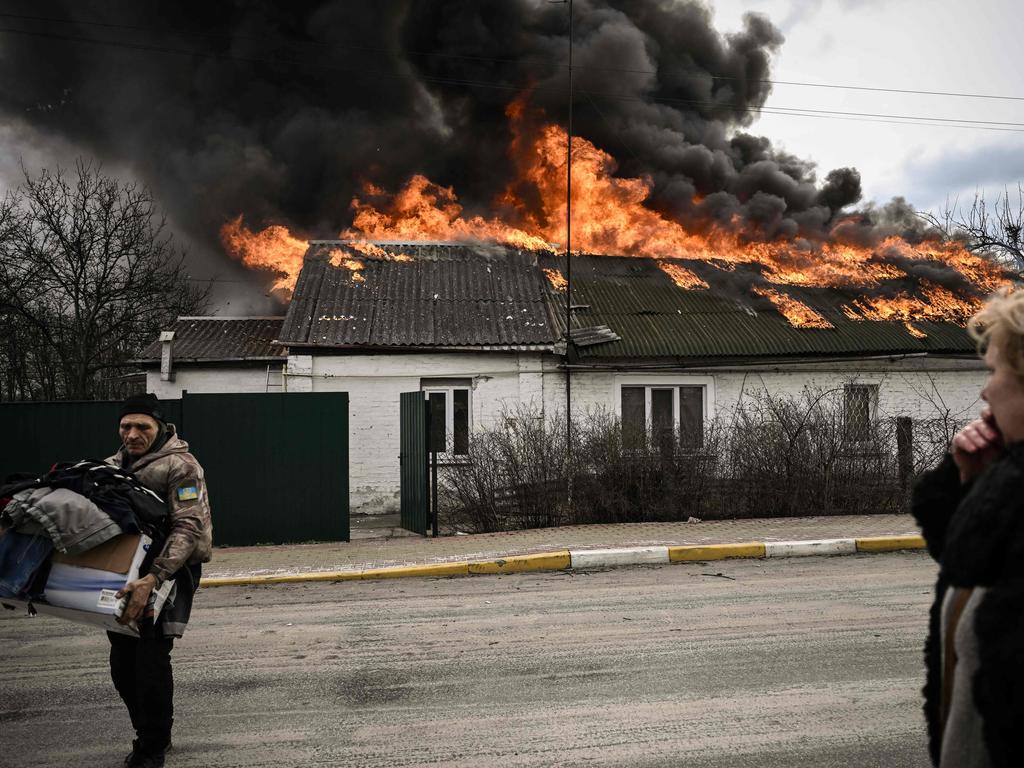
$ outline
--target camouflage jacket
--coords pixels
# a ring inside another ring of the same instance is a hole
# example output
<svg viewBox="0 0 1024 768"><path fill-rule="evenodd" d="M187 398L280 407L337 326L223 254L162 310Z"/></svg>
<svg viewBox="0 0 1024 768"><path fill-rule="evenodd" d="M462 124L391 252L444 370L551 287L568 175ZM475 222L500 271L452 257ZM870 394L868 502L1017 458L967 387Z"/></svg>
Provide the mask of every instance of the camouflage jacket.
<svg viewBox="0 0 1024 768"><path fill-rule="evenodd" d="M149 571L157 577L158 585L173 575L183 566L209 562L212 554L212 524L208 496L202 467L190 452L188 444L177 435L173 424L167 424L168 438L158 450L139 457L131 463L129 469L144 486L157 493L167 500L170 524L168 536L164 547ZM106 463L122 468L127 457L123 446L117 453L106 459Z"/></svg>

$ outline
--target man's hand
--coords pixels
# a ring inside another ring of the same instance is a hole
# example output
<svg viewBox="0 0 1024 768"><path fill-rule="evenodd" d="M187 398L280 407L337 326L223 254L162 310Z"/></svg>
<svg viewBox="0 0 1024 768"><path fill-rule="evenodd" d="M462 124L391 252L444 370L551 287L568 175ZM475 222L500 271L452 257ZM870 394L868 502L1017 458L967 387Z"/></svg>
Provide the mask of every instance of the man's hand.
<svg viewBox="0 0 1024 768"><path fill-rule="evenodd" d="M127 583L122 589L117 592L116 597L121 598L128 594L129 597L121 616L117 617L116 621L124 626L135 622L141 617L146 606L150 595L156 585L156 576L149 574L143 577Z"/></svg>
<svg viewBox="0 0 1024 768"><path fill-rule="evenodd" d="M1004 451L1003 437L995 423L990 409L986 407L982 411L980 417L972 421L956 434L952 442L952 456L959 470L961 483L966 484L974 479L996 458Z"/></svg>

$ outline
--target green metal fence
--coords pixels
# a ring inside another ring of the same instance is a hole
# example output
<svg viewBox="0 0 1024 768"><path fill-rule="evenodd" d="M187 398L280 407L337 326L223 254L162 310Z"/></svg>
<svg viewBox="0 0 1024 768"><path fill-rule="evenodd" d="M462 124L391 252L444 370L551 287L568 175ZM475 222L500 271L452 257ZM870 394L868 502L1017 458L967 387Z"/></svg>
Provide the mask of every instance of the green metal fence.
<svg viewBox="0 0 1024 768"><path fill-rule="evenodd" d="M227 545L349 539L348 393L185 394L183 399L161 401L167 420L175 424L206 472L213 516L215 544ZM55 462L107 457L118 448L118 402L36 402L0 404L0 479L14 472L43 473Z"/></svg>
<svg viewBox="0 0 1024 768"><path fill-rule="evenodd" d="M54 463L89 458L102 459L114 453L119 446L118 423L119 402L85 402L64 401L54 402L0 403L0 479L13 472L40 474L48 470ZM173 423L181 423L181 401L163 401L166 418Z"/></svg>

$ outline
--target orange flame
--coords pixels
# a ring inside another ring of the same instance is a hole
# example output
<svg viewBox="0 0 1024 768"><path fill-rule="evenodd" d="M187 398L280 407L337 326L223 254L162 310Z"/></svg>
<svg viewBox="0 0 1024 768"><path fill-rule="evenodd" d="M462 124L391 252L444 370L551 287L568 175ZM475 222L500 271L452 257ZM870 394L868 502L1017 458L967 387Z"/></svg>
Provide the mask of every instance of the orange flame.
<svg viewBox="0 0 1024 768"><path fill-rule="evenodd" d="M780 313L784 316L791 325L800 328L812 328L825 329L834 327L828 320L801 302L786 294L767 288L753 286L752 291L757 294L769 299Z"/></svg>
<svg viewBox="0 0 1024 768"><path fill-rule="evenodd" d="M336 248L329 251L329 263L336 268L343 268L350 271L350 277L353 282L365 282L365 278L360 272L365 269L365 263L351 256L348 252L340 248Z"/></svg>
<svg viewBox="0 0 1024 768"><path fill-rule="evenodd" d="M708 283L702 279L692 271L681 266L668 261L658 260L658 265L673 281L678 287L688 290L701 289L705 289L709 288Z"/></svg>
<svg viewBox="0 0 1024 768"><path fill-rule="evenodd" d="M744 264L758 265L764 279L775 285L838 287L864 293L846 313L850 318L893 321L936 320L963 322L981 306L977 298L960 296L935 284L910 278L915 290L884 299L871 290L887 282L909 278L900 264L933 261L956 270L982 294L992 292L1004 282L999 268L956 243L928 241L914 245L893 236L872 247L843 242L841 226L830 241L759 242L725 225L697 233L645 206L653 186L648 178L617 178L615 159L583 138L572 138L572 250L580 253L651 256L679 287L688 290L708 288L708 284L691 271L664 259L704 260L725 271ZM367 241L491 240L522 249L556 251L552 243L566 243L566 133L556 125L536 125L521 99L508 106L513 138L508 151L517 174L495 202L503 217L466 214L453 189L436 184L422 175L415 175L393 196L371 183L352 202L353 226L340 234L360 256L404 260L410 256L390 253ZM275 269L282 276L275 287L293 287L306 245L275 225L255 234L242 226L240 217L226 224L221 234L226 248L249 265ZM797 326L815 328L831 327L827 320L784 293L767 288L763 293Z"/></svg>
<svg viewBox="0 0 1024 768"><path fill-rule="evenodd" d="M913 325L909 322L905 322L904 325L906 329L910 334L916 338L926 338L927 334L918 328Z"/></svg>
<svg viewBox="0 0 1024 768"><path fill-rule="evenodd" d="M553 288L560 292L565 292L567 289L568 283L566 279L559 270L551 268L544 268L543 271Z"/></svg>
<svg viewBox="0 0 1024 768"><path fill-rule="evenodd" d="M271 289L285 291L290 295L300 272L308 243L293 237L285 227L278 225L272 225L259 232L254 232L245 227L240 216L227 222L222 228L220 234L222 242L227 252L251 268L272 271L278 275Z"/></svg>
<svg viewBox="0 0 1024 768"><path fill-rule="evenodd" d="M357 240L346 245L366 256L384 260L402 262L408 262L414 260L411 255L403 253L393 253L388 251L376 244L365 240Z"/></svg>
<svg viewBox="0 0 1024 768"><path fill-rule="evenodd" d="M353 228L342 233L343 238L358 237L389 240L493 240L526 249L537 250L550 250L550 246L541 238L510 226L496 219L485 219L477 215L467 219L462 217L462 206L458 203L453 188L439 186L417 173L393 199L389 212L383 212L357 198L352 201L354 212Z"/></svg>
<svg viewBox="0 0 1024 768"><path fill-rule="evenodd" d="M979 299L959 297L941 286L922 281L925 297L910 295L905 293L892 297L881 299L865 296L852 301L852 310L843 310L852 319L859 319L908 322L914 320L947 321L952 320L965 325L968 318L982 307Z"/></svg>

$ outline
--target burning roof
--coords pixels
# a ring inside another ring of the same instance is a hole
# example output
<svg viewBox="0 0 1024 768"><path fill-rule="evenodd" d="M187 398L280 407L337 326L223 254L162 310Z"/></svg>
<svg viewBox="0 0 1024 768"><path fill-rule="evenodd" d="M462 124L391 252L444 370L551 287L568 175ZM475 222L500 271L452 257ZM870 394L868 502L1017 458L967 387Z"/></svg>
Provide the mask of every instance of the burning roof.
<svg viewBox="0 0 1024 768"><path fill-rule="evenodd" d="M921 322L952 322L962 324L980 307L982 297L1008 280L1000 268L957 243L919 236L910 239L879 230L861 216L838 216L827 232L818 231L806 236L769 237L767 231L736 215L688 224L651 207L654 185L650 179L622 177L614 158L583 138L573 137L572 250L577 253L621 255L656 259L664 274L682 289L710 289L698 265L756 276L755 294L770 303L797 328L833 328L835 323L793 297L795 288L839 290L848 320L898 320L911 335L922 338ZM550 254L561 250L553 244L566 240L566 182L567 134L555 124L533 124L523 102L514 102L507 108L514 135L509 151L518 170L491 208L502 215L468 214L454 191L416 174L394 195L370 184L352 200L353 225L341 235L351 242L346 252L353 274L373 247L369 239L400 241L492 241L518 249ZM252 267L271 267L278 275L276 287L286 294L296 282L305 252L304 242L277 225L250 232L240 218L227 222L221 235L227 248ZM409 255L396 252L370 254L381 260L399 260ZM557 270L545 274L557 290L564 288Z"/></svg>
<svg viewBox="0 0 1024 768"><path fill-rule="evenodd" d="M618 341L575 350L581 362L661 360L684 361L807 357L816 358L911 354L974 355L974 344L960 323L948 320L920 320L908 325L899 318L879 319L853 311L859 292L835 288L771 285L755 265L715 265L701 260L670 260L668 264L695 276L705 285L679 286L665 260L632 257L578 256L573 259L574 324L581 326L606 325L622 338Z"/></svg>
<svg viewBox="0 0 1024 768"><path fill-rule="evenodd" d="M939 317L908 322L901 317L879 319L861 306L861 292L833 287L779 286L767 280L765 271L756 265L639 257L579 255L573 257L574 338L588 340L573 352L580 361L725 359L805 356L824 357L917 353L970 354L975 348L961 324ZM373 249L340 241L311 243L279 340L293 348L553 349L564 337L564 259L548 250L536 252L484 243L375 243ZM911 296L922 306L930 306L926 298Z"/></svg>
<svg viewBox="0 0 1024 768"><path fill-rule="evenodd" d="M552 348L563 333L553 315L556 310L535 253L497 246L417 243L397 244L330 241L310 243L279 340L292 347L435 348Z"/></svg>

